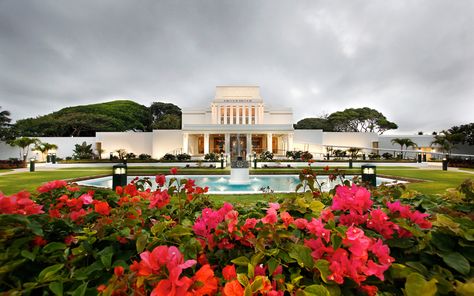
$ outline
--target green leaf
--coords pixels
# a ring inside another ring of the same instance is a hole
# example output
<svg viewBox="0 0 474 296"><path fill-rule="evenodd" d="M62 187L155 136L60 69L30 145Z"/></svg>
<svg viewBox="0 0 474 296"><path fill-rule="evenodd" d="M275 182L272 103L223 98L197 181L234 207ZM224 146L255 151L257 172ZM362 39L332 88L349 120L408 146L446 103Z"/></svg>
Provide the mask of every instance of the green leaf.
<svg viewBox="0 0 474 296"><path fill-rule="evenodd" d="M250 262L252 265L257 266L265 256L264 253L260 252L252 256Z"/></svg>
<svg viewBox="0 0 474 296"><path fill-rule="evenodd" d="M279 263L276 259L272 258L271 259L267 261L267 264L269 268L269 274L272 275L274 271L275 271L279 264Z"/></svg>
<svg viewBox="0 0 474 296"><path fill-rule="evenodd" d="M63 283L61 282L53 282L49 284L49 288L54 294L54 295L58 296L62 296L63 294Z"/></svg>
<svg viewBox="0 0 474 296"><path fill-rule="evenodd" d="M307 286L304 290L305 295L312 296L330 296L330 292L322 285L309 285L311 286Z"/></svg>
<svg viewBox="0 0 474 296"><path fill-rule="evenodd" d="M437 280L432 278L430 281L426 281L424 277L420 274L416 273L411 273L407 278L405 285L405 292L407 296L421 296L419 295L428 296L432 296L436 294L437 290L436 284Z"/></svg>
<svg viewBox="0 0 474 296"><path fill-rule="evenodd" d="M441 256L443 260L446 264L462 274L466 275L469 273L470 269L470 265L468 261L464 256L457 252L454 252Z"/></svg>
<svg viewBox="0 0 474 296"><path fill-rule="evenodd" d="M112 246L110 246L105 248L97 254L100 255L100 259L103 265L108 269L111 267L112 262L112 258L114 254L114 250Z"/></svg>
<svg viewBox="0 0 474 296"><path fill-rule="evenodd" d="M136 243L136 248L138 253L142 253L145 248L148 241L148 235L147 233L143 233L138 236Z"/></svg>
<svg viewBox="0 0 474 296"><path fill-rule="evenodd" d="M466 283L462 283L458 281L456 281L456 287L457 285L456 291L456 295L465 296L470 296L474 295L474 282L472 281Z"/></svg>
<svg viewBox="0 0 474 296"><path fill-rule="evenodd" d="M28 251L26 250L22 250L21 253L22 256L32 261L34 261L36 257L36 254Z"/></svg>
<svg viewBox="0 0 474 296"><path fill-rule="evenodd" d="M255 280L253 282L250 287L251 287L252 292L255 293L260 290L263 286L263 277L261 276L257 276Z"/></svg>
<svg viewBox="0 0 474 296"><path fill-rule="evenodd" d="M309 208L310 208L312 212L316 213L320 213L324 208L325 206L322 202L318 201L315 200L310 203Z"/></svg>
<svg viewBox="0 0 474 296"><path fill-rule="evenodd" d="M239 266L247 266L250 262L248 258L244 256L243 256L236 258L230 261L233 263Z"/></svg>
<svg viewBox="0 0 474 296"><path fill-rule="evenodd" d="M289 256L294 259L296 259L300 267L305 268L311 269L314 265L314 263L313 259L311 255L311 249L303 245L296 244L292 244L290 247Z"/></svg>
<svg viewBox="0 0 474 296"><path fill-rule="evenodd" d="M252 296L252 290L250 285L248 285L247 287L246 285L244 292L244 296Z"/></svg>
<svg viewBox="0 0 474 296"><path fill-rule="evenodd" d="M87 289L88 282L86 282L82 284L77 288L76 288L72 295L73 296L84 296Z"/></svg>
<svg viewBox="0 0 474 296"><path fill-rule="evenodd" d="M61 270L64 266L64 264L54 264L56 265L49 266L42 270L39 275L38 277L38 281L40 282L44 282L52 279L57 272Z"/></svg>
<svg viewBox="0 0 474 296"><path fill-rule="evenodd" d="M328 279L328 277L331 273L329 267L330 263L328 261L323 259L320 259L316 261L314 265L319 271L321 275L321 279L326 283L330 282Z"/></svg>
<svg viewBox="0 0 474 296"><path fill-rule="evenodd" d="M415 271L411 268L405 265L396 263L393 263L390 267L389 272L390 270L391 276L395 279L403 279L407 277L412 273Z"/></svg>
<svg viewBox="0 0 474 296"><path fill-rule="evenodd" d="M254 275L255 268L250 262L248 265L248 277L250 278L254 278L254 277L255 273Z"/></svg>
<svg viewBox="0 0 474 296"><path fill-rule="evenodd" d="M42 251L45 253L51 253L58 250L63 250L67 248L66 244L58 242L52 242L43 247Z"/></svg>
<svg viewBox="0 0 474 296"><path fill-rule="evenodd" d="M245 274L239 274L241 273L237 274L237 279L241 285L245 286L243 287L249 286L250 282L248 278Z"/></svg>

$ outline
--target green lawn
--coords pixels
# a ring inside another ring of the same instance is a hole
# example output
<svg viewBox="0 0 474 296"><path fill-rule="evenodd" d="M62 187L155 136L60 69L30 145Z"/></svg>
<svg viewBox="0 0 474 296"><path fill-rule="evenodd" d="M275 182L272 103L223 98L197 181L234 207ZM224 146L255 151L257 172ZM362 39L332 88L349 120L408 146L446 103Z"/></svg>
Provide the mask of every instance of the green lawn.
<svg viewBox="0 0 474 296"><path fill-rule="evenodd" d="M0 169L0 173L11 171L13 170L11 169Z"/></svg>
<svg viewBox="0 0 474 296"><path fill-rule="evenodd" d="M410 170L400 169L396 170L380 169L379 168L378 173L390 176L410 178L427 181L423 182L411 183L407 185L408 188L416 190L426 194L436 194L443 193L447 189L456 187L466 179L470 178L474 178L473 174L460 172L436 170Z"/></svg>

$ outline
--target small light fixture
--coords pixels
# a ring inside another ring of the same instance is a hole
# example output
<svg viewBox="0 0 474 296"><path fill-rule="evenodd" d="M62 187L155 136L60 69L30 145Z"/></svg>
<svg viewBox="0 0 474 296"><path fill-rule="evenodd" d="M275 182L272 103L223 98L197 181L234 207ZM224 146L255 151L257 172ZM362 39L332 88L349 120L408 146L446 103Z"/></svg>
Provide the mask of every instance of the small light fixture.
<svg viewBox="0 0 474 296"><path fill-rule="evenodd" d="M362 181L367 183L373 186L376 186L376 166L372 165L362 165L361 168Z"/></svg>
<svg viewBox="0 0 474 296"><path fill-rule="evenodd" d="M30 158L30 172L34 172L35 170L35 163L36 159L33 157L34 158Z"/></svg>
<svg viewBox="0 0 474 296"><path fill-rule="evenodd" d="M115 190L117 186L125 186L127 183L127 165L125 164L118 164L113 166L112 186L112 189Z"/></svg>

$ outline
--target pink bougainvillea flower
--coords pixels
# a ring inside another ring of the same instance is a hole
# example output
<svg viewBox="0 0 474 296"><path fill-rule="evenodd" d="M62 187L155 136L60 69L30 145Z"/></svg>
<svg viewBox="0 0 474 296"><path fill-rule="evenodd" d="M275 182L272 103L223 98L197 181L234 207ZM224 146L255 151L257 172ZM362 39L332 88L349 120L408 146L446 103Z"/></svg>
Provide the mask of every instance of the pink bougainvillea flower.
<svg viewBox="0 0 474 296"><path fill-rule="evenodd" d="M294 218L287 212L285 211L280 213L280 217L286 227L287 227L292 223L294 222Z"/></svg>
<svg viewBox="0 0 474 296"><path fill-rule="evenodd" d="M371 210L370 217L366 222L367 228L375 230L385 238L388 239L392 238L395 231L398 231L399 227L394 223L390 221L388 216L380 209Z"/></svg>
<svg viewBox="0 0 474 296"><path fill-rule="evenodd" d="M92 203L93 201L93 196L88 193L86 194L84 194L79 197L80 201L81 200L83 204L87 205Z"/></svg>
<svg viewBox="0 0 474 296"><path fill-rule="evenodd" d="M305 219L303 218L299 218L294 220L294 224L297 228L303 230L301 229L305 229L308 223L309 222Z"/></svg>
<svg viewBox="0 0 474 296"><path fill-rule="evenodd" d="M370 198L370 192L366 188L358 186L353 183L352 187L342 186L338 186L336 189L336 193L333 199L333 202L331 206L331 210L343 210L341 211L353 210L357 212L358 214L362 214L368 210L372 206L373 202Z"/></svg>
<svg viewBox="0 0 474 296"><path fill-rule="evenodd" d="M329 242L331 233L330 230L329 230L324 227L326 225L320 220L322 219L318 219L312 218L311 222L307 223L306 228L309 232L323 239L327 242Z"/></svg>
<svg viewBox="0 0 474 296"><path fill-rule="evenodd" d="M62 188L67 186L67 182L63 180L57 180L49 182L48 182L38 187L37 191L41 193L44 193L49 192L55 189Z"/></svg>
<svg viewBox="0 0 474 296"><path fill-rule="evenodd" d="M360 290L368 296L376 296L377 294L378 288L376 286L366 285L361 285L360 288Z"/></svg>

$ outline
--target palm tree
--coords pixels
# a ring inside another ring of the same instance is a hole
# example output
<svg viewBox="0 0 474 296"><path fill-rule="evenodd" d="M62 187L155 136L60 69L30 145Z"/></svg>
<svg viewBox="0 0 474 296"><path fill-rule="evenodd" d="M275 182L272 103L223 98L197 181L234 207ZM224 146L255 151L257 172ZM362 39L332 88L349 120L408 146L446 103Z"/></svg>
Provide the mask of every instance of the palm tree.
<svg viewBox="0 0 474 296"><path fill-rule="evenodd" d="M20 157L25 163L28 156L29 150L30 145L37 144L39 140L36 138L20 137L22 138L17 138L8 142L9 145L15 147L15 146L20 148Z"/></svg>
<svg viewBox="0 0 474 296"><path fill-rule="evenodd" d="M434 140L431 142L431 146L435 145L439 147L437 148L443 152L450 154L452 149L453 149L454 143L452 143L452 140L450 136L447 132L443 131L443 132L439 134L434 136Z"/></svg>
<svg viewBox="0 0 474 296"><path fill-rule="evenodd" d="M9 111L5 110L4 111L0 111L0 127L6 126L11 122L11 118L8 117L12 114ZM1 110L1 105L0 108Z"/></svg>
<svg viewBox="0 0 474 296"><path fill-rule="evenodd" d="M47 153L51 150L55 150L59 147L55 144L52 144L44 142L37 142L33 150L38 151L39 151L42 153L42 157L44 161L44 155L49 154Z"/></svg>
<svg viewBox="0 0 474 296"><path fill-rule="evenodd" d="M417 144L414 142L409 138L395 138L391 140L392 145L393 144L397 144L401 146L401 150L402 158L404 158L403 147L407 147L405 148L412 147L417 147ZM405 153L406 155L406 152Z"/></svg>

